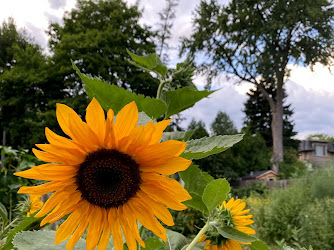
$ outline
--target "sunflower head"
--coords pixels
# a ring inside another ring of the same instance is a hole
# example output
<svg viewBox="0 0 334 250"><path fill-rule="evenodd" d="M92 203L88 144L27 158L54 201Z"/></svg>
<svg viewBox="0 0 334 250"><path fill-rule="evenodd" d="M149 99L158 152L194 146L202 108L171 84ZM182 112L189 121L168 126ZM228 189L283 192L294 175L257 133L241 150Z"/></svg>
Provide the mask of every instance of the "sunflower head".
<svg viewBox="0 0 334 250"><path fill-rule="evenodd" d="M247 234L255 234L255 231L249 226L255 222L251 219L253 215L245 215L251 210L249 209L244 210L246 203L241 201L240 199L234 200L233 196L228 202L224 201L216 212L214 222L217 227L223 227L227 226L232 227L238 230ZM205 249L214 250L214 249L231 250L242 250L241 244L249 244L247 243L239 242L234 240L225 238L212 226L199 240L199 242L206 240Z"/></svg>
<svg viewBox="0 0 334 250"><path fill-rule="evenodd" d="M48 193L53 193L35 217L45 217L40 224L52 223L66 215L70 214L64 223L57 229L55 244L70 238L66 247L71 250L88 227L86 241L87 249L94 249L97 244L99 249L105 249L112 233L115 249L123 249L123 235L129 249L136 249L138 241L144 248L145 244L138 234L137 221L165 241L167 240L166 231L157 219L170 226L174 224L172 217L167 208L182 210L187 207L181 202L192 198L187 191L176 181L166 176L187 169L191 162L179 156L186 148L186 143L172 140L160 143L161 135L171 120L166 120L156 123L152 121L143 126L137 126L138 120L138 110L135 102L131 102L122 109L115 118L111 108L107 113L107 117L97 100L93 99L87 108L85 123L69 106L57 104L57 118L61 128L68 137L59 136L47 128L45 132L49 144L36 144L41 150L33 149L34 154L41 160L47 163L15 174L22 177L47 181L41 185L33 187L22 187L18 192L34 195L42 195Z"/></svg>

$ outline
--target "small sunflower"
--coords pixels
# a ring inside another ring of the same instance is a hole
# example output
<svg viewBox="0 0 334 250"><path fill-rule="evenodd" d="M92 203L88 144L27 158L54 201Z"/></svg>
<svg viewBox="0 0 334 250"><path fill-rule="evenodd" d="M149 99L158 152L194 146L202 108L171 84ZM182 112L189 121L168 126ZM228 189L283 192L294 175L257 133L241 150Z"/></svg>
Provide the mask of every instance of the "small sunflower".
<svg viewBox="0 0 334 250"><path fill-rule="evenodd" d="M50 144L36 144L42 151L33 149L34 154L41 160L48 163L15 174L21 177L49 181L41 185L32 187L21 187L18 193L28 193L34 195L41 195L54 192L35 217L46 216L40 224L53 223L67 214L71 214L58 229L55 238L55 245L71 237L67 244L67 249L72 249L87 228L86 249L94 249L98 244L98 249L106 249L112 233L115 248L119 250L123 249L123 235L130 250L137 248L137 242L144 247L144 243L140 237L137 226L137 221L156 235L166 242L167 238L165 229L156 218L169 226L174 225L173 219L167 207L176 210L183 210L187 208L182 202L191 198L187 191L176 181L165 176L187 169L191 161L178 156L185 150L186 143L172 140L159 143L163 132L171 120L166 120L156 123L150 122L143 126L137 126L138 118L138 110L135 102L131 102L120 111L115 120L113 110L108 110L106 119L103 110L97 100L93 99L86 109L86 123L68 106L61 104L57 104L57 119L62 129L71 139L65 138L58 135L46 128L45 133Z"/></svg>
<svg viewBox="0 0 334 250"><path fill-rule="evenodd" d="M255 234L255 231L249 225L255 222L251 219L253 215L245 215L251 210L249 209L243 210L247 204L239 199L236 200L232 197L226 204L225 200L219 208L220 218L224 218L222 222L225 226L230 226L236 229L249 235L251 234ZM242 250L241 244L251 244L249 243L245 243L225 238L216 232L212 233L209 233L202 235L198 242L206 241L205 249L212 250Z"/></svg>
<svg viewBox="0 0 334 250"><path fill-rule="evenodd" d="M28 218L30 215L31 214L35 212L40 209L43 205L43 203L44 202L40 201L41 197L41 195L30 195L30 202L29 211L27 213Z"/></svg>

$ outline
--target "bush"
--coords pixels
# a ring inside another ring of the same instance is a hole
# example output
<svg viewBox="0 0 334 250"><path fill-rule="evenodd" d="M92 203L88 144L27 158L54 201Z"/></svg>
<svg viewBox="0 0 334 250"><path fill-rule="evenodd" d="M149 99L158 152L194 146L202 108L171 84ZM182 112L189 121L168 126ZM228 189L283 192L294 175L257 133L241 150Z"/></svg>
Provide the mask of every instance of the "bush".
<svg viewBox="0 0 334 250"><path fill-rule="evenodd" d="M313 174L309 176L310 188L310 193L313 198L323 198L327 197L334 198L334 166L330 166L324 167L318 167Z"/></svg>

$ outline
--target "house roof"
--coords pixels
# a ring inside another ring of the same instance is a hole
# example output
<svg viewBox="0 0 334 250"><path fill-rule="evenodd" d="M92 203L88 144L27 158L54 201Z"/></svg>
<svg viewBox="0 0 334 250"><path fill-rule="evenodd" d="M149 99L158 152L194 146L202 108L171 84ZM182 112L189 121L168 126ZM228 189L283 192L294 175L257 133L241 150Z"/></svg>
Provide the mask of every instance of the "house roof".
<svg viewBox="0 0 334 250"><path fill-rule="evenodd" d="M268 173L272 173L276 175L278 174L272 170L263 170L261 171L251 171L250 174L249 174L240 178L245 179L255 179L259 177Z"/></svg>
<svg viewBox="0 0 334 250"><path fill-rule="evenodd" d="M314 145L314 143L318 143L327 144L327 151L333 153L334 153L334 142L319 141L311 140L302 140L299 145L298 151L301 152L309 151L313 151L315 150Z"/></svg>

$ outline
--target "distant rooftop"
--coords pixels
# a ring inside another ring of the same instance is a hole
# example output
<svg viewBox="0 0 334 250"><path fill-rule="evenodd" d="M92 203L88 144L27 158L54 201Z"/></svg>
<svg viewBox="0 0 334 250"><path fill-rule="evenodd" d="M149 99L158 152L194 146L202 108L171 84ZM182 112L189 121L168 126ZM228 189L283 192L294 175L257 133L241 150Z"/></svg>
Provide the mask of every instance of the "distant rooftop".
<svg viewBox="0 0 334 250"><path fill-rule="evenodd" d="M321 141L311 140L302 140L299 145L298 151L300 152L309 151L313 151L315 150L314 146L314 142L315 143L327 144L327 151L333 153L334 153L334 142Z"/></svg>
<svg viewBox="0 0 334 250"><path fill-rule="evenodd" d="M250 174L249 174L240 178L244 179L242 180L247 179L256 179L256 178L261 176L262 175L267 174L265 173L271 172L277 175L278 174L271 170L263 170L261 171L251 171Z"/></svg>

